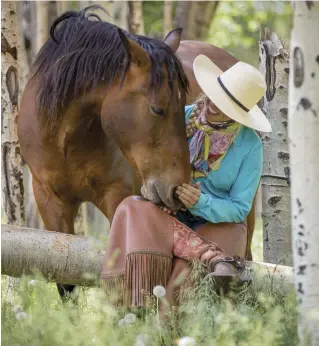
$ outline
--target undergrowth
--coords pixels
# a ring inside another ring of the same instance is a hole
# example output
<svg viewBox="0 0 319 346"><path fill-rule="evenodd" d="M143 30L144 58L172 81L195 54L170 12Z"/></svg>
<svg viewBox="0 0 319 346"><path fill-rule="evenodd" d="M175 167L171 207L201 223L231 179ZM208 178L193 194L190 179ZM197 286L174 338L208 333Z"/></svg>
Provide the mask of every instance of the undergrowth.
<svg viewBox="0 0 319 346"><path fill-rule="evenodd" d="M198 286L186 291L182 305L169 314L165 322L160 317L158 309L159 302L155 300L142 310L125 311L112 305L106 294L98 288L81 288L77 290L77 303L70 300L66 303L61 302L55 284L46 282L42 277L32 278L25 277L21 279L20 286L15 289L11 302L7 302L6 282L7 278L3 275L2 280L2 345L30 345L35 346L50 345L108 345L113 346L176 345L216 345L221 346L274 345L297 345L297 318L295 298L293 294L285 294L280 285L266 282L259 284L262 290L247 287L228 298L217 296L210 280L202 281ZM159 303L165 305L165 296Z"/></svg>

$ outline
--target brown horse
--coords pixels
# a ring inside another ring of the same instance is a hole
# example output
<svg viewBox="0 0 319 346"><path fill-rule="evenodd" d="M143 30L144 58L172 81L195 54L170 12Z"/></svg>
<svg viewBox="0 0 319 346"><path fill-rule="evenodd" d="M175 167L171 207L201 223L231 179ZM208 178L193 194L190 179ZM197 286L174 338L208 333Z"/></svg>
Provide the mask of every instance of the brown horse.
<svg viewBox="0 0 319 346"><path fill-rule="evenodd" d="M73 223L80 204L85 201L92 202L111 221L116 208L125 197L142 190L143 195L155 203L163 203L176 211L181 205L174 197L174 187L190 180L189 150L185 134L184 111L188 81L175 52L179 48L181 29L173 30L163 42L156 40L124 33L117 27L108 23L89 19L88 9L78 12L66 12L54 22L50 31L51 36L40 52L34 64L32 75L23 94L18 121L18 132L22 153L32 173L34 194L42 218L48 230L74 234ZM192 60L199 54L215 55L215 49L219 52L218 59L212 58L219 66L225 64L224 69L234 64L234 58L226 52L211 46L185 41L179 51L184 68L192 83L193 96L198 93L191 68ZM63 297L64 289L70 291L74 288L57 286ZM183 56L183 51L191 54Z"/></svg>
<svg viewBox="0 0 319 346"><path fill-rule="evenodd" d="M188 144L185 134L184 111L188 83L179 60L174 53L179 45L181 30L172 31L164 42L140 36L126 35L116 25L89 19L88 8L82 11L65 13L54 22L50 31L51 37L40 51L34 64L32 74L23 94L18 121L18 133L22 154L32 173L34 194L42 218L47 230L74 234L74 220L81 202L90 201L111 221L118 204L132 193L132 171L136 179L136 191L142 186L143 195L155 203L161 202L176 211L182 205L174 196L174 188L190 179L190 170Z"/></svg>

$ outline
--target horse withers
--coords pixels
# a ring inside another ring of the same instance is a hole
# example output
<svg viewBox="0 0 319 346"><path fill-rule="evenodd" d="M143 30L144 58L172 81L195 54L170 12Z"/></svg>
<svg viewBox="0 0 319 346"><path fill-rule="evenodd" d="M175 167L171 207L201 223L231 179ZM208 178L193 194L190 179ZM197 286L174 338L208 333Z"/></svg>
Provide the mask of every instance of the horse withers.
<svg viewBox="0 0 319 346"><path fill-rule="evenodd" d="M144 196L156 203L162 203L175 211L182 205L174 196L174 189L179 185L190 180L190 169L188 143L185 135L184 110L188 82L181 64L175 54L180 42L181 30L172 31L163 42L157 40L125 33L115 25L90 18L89 7L79 12L68 12L56 19L51 28L50 37L39 53L33 66L32 73L23 94L18 119L18 133L22 154L32 173L34 196L47 230L74 234L74 219L82 202L90 201L111 221L118 205L124 198L132 194L132 172L135 177L136 191L142 189Z"/></svg>

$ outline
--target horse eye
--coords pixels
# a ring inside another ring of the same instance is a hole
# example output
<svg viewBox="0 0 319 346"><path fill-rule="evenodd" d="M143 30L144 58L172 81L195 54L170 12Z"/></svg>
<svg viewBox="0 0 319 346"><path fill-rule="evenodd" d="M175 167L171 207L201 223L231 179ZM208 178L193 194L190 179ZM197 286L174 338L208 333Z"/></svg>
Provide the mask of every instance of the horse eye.
<svg viewBox="0 0 319 346"><path fill-rule="evenodd" d="M151 108L151 110L155 115L162 116L162 117L166 115L164 110L161 108L154 106L149 107Z"/></svg>

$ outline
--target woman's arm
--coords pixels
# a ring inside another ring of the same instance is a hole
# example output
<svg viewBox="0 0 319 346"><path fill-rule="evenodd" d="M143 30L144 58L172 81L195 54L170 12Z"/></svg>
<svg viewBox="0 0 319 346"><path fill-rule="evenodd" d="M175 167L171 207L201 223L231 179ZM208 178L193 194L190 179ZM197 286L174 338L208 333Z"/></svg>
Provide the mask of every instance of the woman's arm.
<svg viewBox="0 0 319 346"><path fill-rule="evenodd" d="M260 142L258 146L253 149L242 163L238 176L230 191L229 197L225 199L218 198L208 194L201 193L198 202L193 207L189 209L192 214L196 216L200 216L213 223L226 222L232 222L236 223L243 222L246 218L251 208L259 183L261 177L263 157L262 146Z"/></svg>

